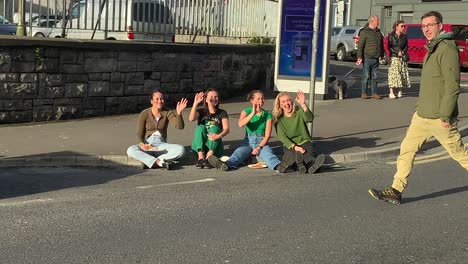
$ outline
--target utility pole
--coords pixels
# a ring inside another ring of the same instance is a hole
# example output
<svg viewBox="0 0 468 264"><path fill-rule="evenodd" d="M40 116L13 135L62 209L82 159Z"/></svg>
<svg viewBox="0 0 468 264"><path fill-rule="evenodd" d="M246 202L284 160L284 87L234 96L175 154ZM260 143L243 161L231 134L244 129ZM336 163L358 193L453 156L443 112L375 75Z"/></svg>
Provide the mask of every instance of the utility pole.
<svg viewBox="0 0 468 264"><path fill-rule="evenodd" d="M18 22L17 27L16 36L25 36L26 34L25 35L24 10L24 0L18 0Z"/></svg>
<svg viewBox="0 0 468 264"><path fill-rule="evenodd" d="M314 114L315 91L316 73L317 51L318 39L320 15L320 8L321 0L315 0L314 12L313 29L312 47L311 62L310 82L309 93L309 108ZM308 126L311 137L313 136L313 122L309 123L308 122Z"/></svg>

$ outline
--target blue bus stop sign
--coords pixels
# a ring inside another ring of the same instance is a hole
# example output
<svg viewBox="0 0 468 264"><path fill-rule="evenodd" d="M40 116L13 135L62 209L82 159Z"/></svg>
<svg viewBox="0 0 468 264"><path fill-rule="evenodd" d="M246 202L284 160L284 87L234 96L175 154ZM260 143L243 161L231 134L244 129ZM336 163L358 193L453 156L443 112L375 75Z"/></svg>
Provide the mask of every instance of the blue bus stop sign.
<svg viewBox="0 0 468 264"><path fill-rule="evenodd" d="M281 78L296 77L310 77L311 67L313 27L315 1L311 0L283 0L282 3L280 39L280 44L278 70L278 74ZM320 26L317 50L317 54L316 77L320 78L322 76L323 64L324 40L324 29L326 13L326 0L321 0L320 13Z"/></svg>

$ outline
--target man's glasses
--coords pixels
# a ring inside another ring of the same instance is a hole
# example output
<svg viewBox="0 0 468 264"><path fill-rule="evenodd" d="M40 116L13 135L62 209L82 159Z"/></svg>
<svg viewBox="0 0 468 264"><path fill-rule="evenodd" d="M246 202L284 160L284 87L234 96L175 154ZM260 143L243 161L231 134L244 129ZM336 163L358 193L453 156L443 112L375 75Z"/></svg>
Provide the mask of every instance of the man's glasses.
<svg viewBox="0 0 468 264"><path fill-rule="evenodd" d="M422 30L423 29L431 27L429 28L431 28L439 24L440 23L429 23L425 25L421 25Z"/></svg>

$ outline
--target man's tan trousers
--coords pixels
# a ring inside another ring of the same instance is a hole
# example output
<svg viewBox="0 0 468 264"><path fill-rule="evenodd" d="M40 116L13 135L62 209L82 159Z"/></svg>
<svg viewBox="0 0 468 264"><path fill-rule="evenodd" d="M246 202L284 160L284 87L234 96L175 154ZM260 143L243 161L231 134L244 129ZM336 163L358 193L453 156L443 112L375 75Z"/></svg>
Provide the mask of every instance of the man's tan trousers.
<svg viewBox="0 0 468 264"><path fill-rule="evenodd" d="M445 128L443 127L440 119L429 119L418 116L416 112L413 116L405 137L402 142L400 150L400 154L397 160L397 171L394 177L392 187L401 192L404 190L407 185L407 179L409 176L412 169L416 153L425 142L434 136L445 149L453 159L460 163L462 167L468 170L468 151L463 145L459 131L457 121L454 119L449 128Z"/></svg>

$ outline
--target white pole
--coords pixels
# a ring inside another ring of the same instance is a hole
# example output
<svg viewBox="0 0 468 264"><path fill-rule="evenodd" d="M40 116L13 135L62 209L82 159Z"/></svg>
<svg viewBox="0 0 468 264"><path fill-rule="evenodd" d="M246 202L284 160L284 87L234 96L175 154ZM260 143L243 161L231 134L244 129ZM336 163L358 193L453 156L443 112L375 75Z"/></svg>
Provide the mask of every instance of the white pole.
<svg viewBox="0 0 468 264"><path fill-rule="evenodd" d="M314 12L313 29L312 47L311 62L310 82L309 93L309 109L314 113L315 90L316 74L317 49L318 43L318 39L320 15L320 6L321 0L315 0ZM307 125L308 126L311 137L313 136L313 121Z"/></svg>

